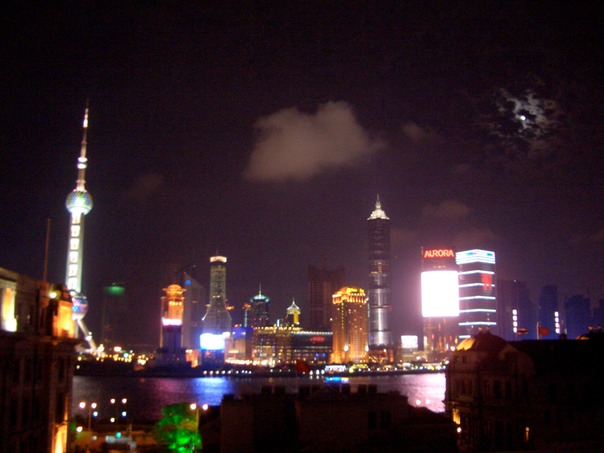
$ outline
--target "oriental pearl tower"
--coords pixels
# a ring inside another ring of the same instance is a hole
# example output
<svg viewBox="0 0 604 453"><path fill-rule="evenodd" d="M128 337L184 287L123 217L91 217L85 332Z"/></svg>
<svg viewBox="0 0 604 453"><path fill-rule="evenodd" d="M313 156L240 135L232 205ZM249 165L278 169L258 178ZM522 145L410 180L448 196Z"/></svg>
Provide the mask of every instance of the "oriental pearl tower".
<svg viewBox="0 0 604 453"><path fill-rule="evenodd" d="M93 351L97 349L92 337L83 320L88 308L87 298L82 292L82 273L84 238L84 223L85 215L89 213L93 206L92 197L85 189L85 172L87 165L86 149L87 145L88 111L87 103L83 124L83 138L81 144L81 152L77 162L78 176L75 189L67 195L65 206L71 215L68 242L66 270L66 285L72 296L73 306L73 318L81 330Z"/></svg>

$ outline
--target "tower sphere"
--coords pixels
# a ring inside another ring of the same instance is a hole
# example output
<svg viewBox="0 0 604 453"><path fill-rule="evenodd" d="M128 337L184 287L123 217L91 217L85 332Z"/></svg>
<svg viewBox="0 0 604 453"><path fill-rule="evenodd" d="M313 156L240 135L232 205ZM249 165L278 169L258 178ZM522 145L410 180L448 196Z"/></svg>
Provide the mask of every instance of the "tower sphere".
<svg viewBox="0 0 604 453"><path fill-rule="evenodd" d="M67 210L71 213L79 212L85 215L89 213L93 207L93 203L91 195L87 191L83 190L84 191L76 189L68 194L65 204Z"/></svg>

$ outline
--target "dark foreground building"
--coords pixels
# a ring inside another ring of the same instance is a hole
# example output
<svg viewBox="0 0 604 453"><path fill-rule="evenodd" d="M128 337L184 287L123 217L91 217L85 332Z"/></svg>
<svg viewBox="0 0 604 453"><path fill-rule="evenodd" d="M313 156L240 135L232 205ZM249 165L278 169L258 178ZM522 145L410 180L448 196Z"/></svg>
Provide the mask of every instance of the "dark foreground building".
<svg viewBox="0 0 604 453"><path fill-rule="evenodd" d="M602 383L604 368L604 335L593 334L584 336L582 340L551 340L508 342L488 332L482 332L463 341L453 354L447 371L445 403L447 413L460 427L460 449L467 451L506 451L529 450L577 452L582 451L604 451L604 387Z"/></svg>
<svg viewBox="0 0 604 453"><path fill-rule="evenodd" d="M265 387L260 394L224 397L220 413L220 453L266 452L270 451L289 452L415 452L457 452L455 425L446 416L432 412L424 408L415 408L408 404L407 397L396 392L378 393L376 385L360 386L354 394L348 384L301 386L297 394L287 394L284 387ZM204 444L204 450L213 451L211 445Z"/></svg>
<svg viewBox="0 0 604 453"><path fill-rule="evenodd" d="M72 318L72 301L66 286L40 281L0 268L0 452L22 453L37 452L64 453L67 449L68 424L71 401L75 345L80 342L75 339L75 323Z"/></svg>

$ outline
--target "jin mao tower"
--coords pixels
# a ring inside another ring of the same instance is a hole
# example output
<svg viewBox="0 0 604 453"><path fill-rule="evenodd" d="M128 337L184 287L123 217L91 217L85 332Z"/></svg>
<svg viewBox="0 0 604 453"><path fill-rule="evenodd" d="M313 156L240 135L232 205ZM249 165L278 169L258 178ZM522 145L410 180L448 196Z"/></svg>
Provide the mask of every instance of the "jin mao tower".
<svg viewBox="0 0 604 453"><path fill-rule="evenodd" d="M382 209L380 200L378 195L374 210L368 219L369 283L368 293L369 315L369 353L371 361L383 361L392 362L395 358L389 319L391 311L390 297L391 293L390 282L390 220Z"/></svg>

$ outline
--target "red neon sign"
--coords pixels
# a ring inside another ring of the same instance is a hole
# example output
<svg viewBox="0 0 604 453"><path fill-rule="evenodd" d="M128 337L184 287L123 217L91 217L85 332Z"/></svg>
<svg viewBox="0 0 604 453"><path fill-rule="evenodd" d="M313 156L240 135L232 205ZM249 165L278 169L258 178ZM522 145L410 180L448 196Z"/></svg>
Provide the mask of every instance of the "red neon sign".
<svg viewBox="0 0 604 453"><path fill-rule="evenodd" d="M433 249L429 250L425 250L424 253L423 257L424 259L435 258L454 258L455 255L453 250L451 249Z"/></svg>

